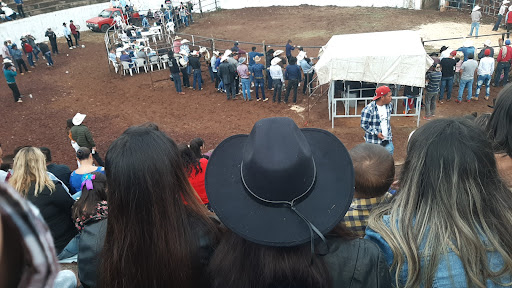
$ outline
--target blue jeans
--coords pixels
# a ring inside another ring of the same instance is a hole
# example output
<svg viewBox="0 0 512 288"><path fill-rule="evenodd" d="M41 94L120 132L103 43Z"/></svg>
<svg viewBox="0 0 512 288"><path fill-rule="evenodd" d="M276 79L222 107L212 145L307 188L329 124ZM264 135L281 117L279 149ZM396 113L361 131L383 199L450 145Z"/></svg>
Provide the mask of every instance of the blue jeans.
<svg viewBox="0 0 512 288"><path fill-rule="evenodd" d="M250 90L251 82L249 78L241 78L242 86L242 91L244 100L251 100Z"/></svg>
<svg viewBox="0 0 512 288"><path fill-rule="evenodd" d="M210 64L208 67L209 73L211 80L212 83L213 81L214 83L215 79L212 67L211 66Z"/></svg>
<svg viewBox="0 0 512 288"><path fill-rule="evenodd" d="M503 83L504 85L508 83L508 76L510 69L510 63L508 62L499 62L497 65L494 81L495 86L499 86L501 74L503 71L504 73Z"/></svg>
<svg viewBox="0 0 512 288"><path fill-rule="evenodd" d="M186 27L190 26L189 25L189 21L188 17L184 17L183 20L185 24Z"/></svg>
<svg viewBox="0 0 512 288"><path fill-rule="evenodd" d="M77 255L78 253L78 247L80 236L80 234L77 234L75 237L70 240L70 241L57 257L59 261L60 260L64 259Z"/></svg>
<svg viewBox="0 0 512 288"><path fill-rule="evenodd" d="M33 59L33 55L32 53L28 53L27 55L27 59L29 64L29 66L33 67L34 65Z"/></svg>
<svg viewBox="0 0 512 288"><path fill-rule="evenodd" d="M264 79L262 78L258 79L255 79L255 83L256 99L259 99L258 91L260 87L261 89L262 95L262 99L264 100L266 99L264 89Z"/></svg>
<svg viewBox="0 0 512 288"><path fill-rule="evenodd" d="M277 101L276 100L276 94L277 92L278 99L278 103L282 102L281 101L281 97L283 82L280 80L282 79L273 79L273 86L274 90L273 97L273 102Z"/></svg>
<svg viewBox="0 0 512 288"><path fill-rule="evenodd" d="M193 74L193 89L196 89L196 83L198 83L198 89L201 90L202 80L201 70L199 69L194 69Z"/></svg>
<svg viewBox="0 0 512 288"><path fill-rule="evenodd" d="M234 99L235 97L235 86L234 88L235 83L233 82L229 83L226 83L224 84L227 96L227 99L230 100L232 96Z"/></svg>
<svg viewBox="0 0 512 288"><path fill-rule="evenodd" d="M54 64L51 56L51 52L49 51L45 53L45 56L49 66L53 66L53 64Z"/></svg>
<svg viewBox="0 0 512 288"><path fill-rule="evenodd" d="M222 80L220 80L218 87L219 90L224 90L225 89L224 84Z"/></svg>
<svg viewBox="0 0 512 288"><path fill-rule="evenodd" d="M476 29L475 37L476 36L478 36L478 34L480 23L478 22L472 22L471 24L471 28L469 36L472 36L474 28L475 29Z"/></svg>
<svg viewBox="0 0 512 288"><path fill-rule="evenodd" d="M490 89L491 75L487 74L488 75L478 75L477 80L477 88L476 90L475 97L478 98L480 93L481 86L484 85L486 86L486 97L489 97L490 93Z"/></svg>
<svg viewBox="0 0 512 288"><path fill-rule="evenodd" d="M501 22L503 15L498 14L497 20L492 30L494 31L498 31L499 26Z"/></svg>
<svg viewBox="0 0 512 288"><path fill-rule="evenodd" d="M32 52L37 62L39 59L38 54L41 52L39 48L37 47L39 46L35 46L34 48L33 46L33 52Z"/></svg>
<svg viewBox="0 0 512 288"><path fill-rule="evenodd" d="M446 86L447 94L447 100L450 100L451 98L451 93L452 91L454 78L452 77L442 77L440 85L440 92L439 99L440 101L443 100L444 92Z"/></svg>
<svg viewBox="0 0 512 288"><path fill-rule="evenodd" d="M388 143L386 146L383 147L392 155L394 154L394 146L392 141L390 139Z"/></svg>
<svg viewBox="0 0 512 288"><path fill-rule="evenodd" d="M472 96L472 91L473 79L465 80L466 79L461 79L460 81L458 95L458 100L461 101L462 101L464 89L467 87L468 92L467 95L467 100L471 100Z"/></svg>
<svg viewBox="0 0 512 288"><path fill-rule="evenodd" d="M182 85L181 78L179 73L172 73L172 76L176 91L179 93L183 92L182 91Z"/></svg>

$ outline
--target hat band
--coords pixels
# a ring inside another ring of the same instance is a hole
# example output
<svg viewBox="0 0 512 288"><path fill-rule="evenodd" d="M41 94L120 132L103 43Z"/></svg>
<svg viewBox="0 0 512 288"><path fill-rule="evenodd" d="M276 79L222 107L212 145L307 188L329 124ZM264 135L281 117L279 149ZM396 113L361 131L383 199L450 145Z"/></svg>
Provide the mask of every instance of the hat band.
<svg viewBox="0 0 512 288"><path fill-rule="evenodd" d="M296 214L305 222L308 227L310 234L310 240L311 250L312 256L315 252L314 241L314 234L318 235L327 248L325 253L319 253L319 255L323 256L327 254L329 250L326 240L322 233L318 229L316 226L297 210L295 206L295 202L307 194L312 188L316 180L316 164L313 158L313 177L312 181L310 185L306 191L302 194L290 201L278 201L268 200L261 197L255 194L248 186L244 178L243 167L243 160L240 166L241 178L242 182L249 193L253 195L256 198L264 202L274 204L287 204L290 209ZM311 261L313 261L313 255Z"/></svg>

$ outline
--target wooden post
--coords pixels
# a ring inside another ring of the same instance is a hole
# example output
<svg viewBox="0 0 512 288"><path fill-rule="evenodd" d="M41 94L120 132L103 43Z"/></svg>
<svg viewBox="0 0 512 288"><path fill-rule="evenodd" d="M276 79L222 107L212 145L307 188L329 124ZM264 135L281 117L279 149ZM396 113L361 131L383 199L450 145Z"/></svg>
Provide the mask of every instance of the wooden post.
<svg viewBox="0 0 512 288"><path fill-rule="evenodd" d="M202 9L201 0L197 1L199 2L199 6L201 17L203 17L203 13Z"/></svg>
<svg viewBox="0 0 512 288"><path fill-rule="evenodd" d="M217 1L218 0L215 0L215 10L218 10Z"/></svg>
<svg viewBox="0 0 512 288"><path fill-rule="evenodd" d="M214 50L215 52L215 47L214 40L212 37L211 41L211 45L212 53L212 55Z"/></svg>
<svg viewBox="0 0 512 288"><path fill-rule="evenodd" d="M263 74L263 81L264 81L263 85L263 89L265 89L265 87L268 82L266 69L267 69L266 65L267 57L267 51L265 43L263 40L262 45L265 58L265 62L264 66L265 68L265 72ZM269 88L268 86L267 88Z"/></svg>

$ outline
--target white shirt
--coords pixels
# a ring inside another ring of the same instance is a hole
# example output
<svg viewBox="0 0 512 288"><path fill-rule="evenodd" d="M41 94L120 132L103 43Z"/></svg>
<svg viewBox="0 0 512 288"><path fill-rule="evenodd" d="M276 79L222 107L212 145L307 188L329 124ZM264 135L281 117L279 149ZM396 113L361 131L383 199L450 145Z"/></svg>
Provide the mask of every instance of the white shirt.
<svg viewBox="0 0 512 288"><path fill-rule="evenodd" d="M0 171L0 182L3 182L1 183L5 182L6 177L8 173L8 172L1 170Z"/></svg>
<svg viewBox="0 0 512 288"><path fill-rule="evenodd" d="M447 49L445 50L442 52L441 51L440 60L442 60L444 58L446 58L450 57L450 54L452 50Z"/></svg>
<svg viewBox="0 0 512 288"><path fill-rule="evenodd" d="M385 139L383 140L387 140L388 138L388 126L389 120L387 110L385 105L380 106L376 104L380 120L382 133Z"/></svg>
<svg viewBox="0 0 512 288"><path fill-rule="evenodd" d="M507 6L503 4L502 6L501 4L499 11L499 15L504 15L506 11L507 7Z"/></svg>
<svg viewBox="0 0 512 288"><path fill-rule="evenodd" d="M278 80L279 78L284 84L284 79L282 70L280 66L278 65L271 65L269 69L271 78L274 80Z"/></svg>
<svg viewBox="0 0 512 288"><path fill-rule="evenodd" d="M2 46L0 53L2 57L3 58L7 58L11 56L9 53L8 47L4 45L5 46Z"/></svg>
<svg viewBox="0 0 512 288"><path fill-rule="evenodd" d="M494 71L494 67L495 63L494 59L491 57L485 56L487 57L482 58L480 61L477 72L478 75L492 75Z"/></svg>

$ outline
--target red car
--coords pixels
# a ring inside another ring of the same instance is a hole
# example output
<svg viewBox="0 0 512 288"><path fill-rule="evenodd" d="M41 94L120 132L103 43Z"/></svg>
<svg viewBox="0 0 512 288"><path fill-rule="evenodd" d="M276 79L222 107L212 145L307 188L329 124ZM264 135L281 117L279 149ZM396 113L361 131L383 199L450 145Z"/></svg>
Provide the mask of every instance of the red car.
<svg viewBox="0 0 512 288"><path fill-rule="evenodd" d="M93 31L97 31L106 32L115 22L114 18L118 15L121 15L126 22L129 17L119 8L107 8L102 11L98 16L90 19L86 21L87 27ZM140 19L140 15L136 12L132 14L132 18Z"/></svg>

